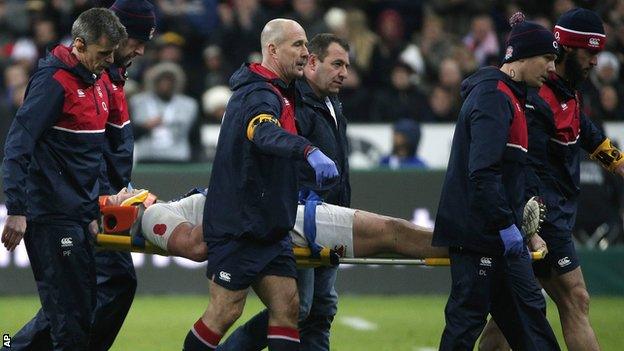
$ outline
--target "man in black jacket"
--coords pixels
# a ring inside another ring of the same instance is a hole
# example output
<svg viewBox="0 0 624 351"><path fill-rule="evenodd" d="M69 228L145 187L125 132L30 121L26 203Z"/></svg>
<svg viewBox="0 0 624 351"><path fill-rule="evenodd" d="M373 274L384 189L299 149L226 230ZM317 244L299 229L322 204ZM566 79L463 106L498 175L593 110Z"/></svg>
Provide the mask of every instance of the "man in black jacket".
<svg viewBox="0 0 624 351"><path fill-rule="evenodd" d="M328 203L345 207L350 207L350 189L348 169L348 144L346 132L346 120L342 113L341 104L336 96L348 74L349 62L349 46L346 41L332 34L319 34L309 42L310 57L304 71L305 79L300 79L296 82L297 92L296 108L297 126L300 135L305 137L336 163L340 175L336 181L320 187L316 184L314 170L304 162L299 163L299 183L302 200L306 200L307 215L297 215L298 218L309 218L310 214L315 212L316 200L309 196L311 191L321 200ZM329 339L330 327L337 310L337 294L334 288L337 267L318 267L320 268L299 269L297 273L300 304L299 313L299 325L301 341L301 350L329 350ZM226 342L219 346L218 350L262 350L267 344L265 333L268 317L266 309L236 331ZM354 209L345 212L345 218L336 218L336 228L352 233ZM314 240L308 240L313 251L315 250ZM304 234L309 238L312 232L308 231Z"/></svg>

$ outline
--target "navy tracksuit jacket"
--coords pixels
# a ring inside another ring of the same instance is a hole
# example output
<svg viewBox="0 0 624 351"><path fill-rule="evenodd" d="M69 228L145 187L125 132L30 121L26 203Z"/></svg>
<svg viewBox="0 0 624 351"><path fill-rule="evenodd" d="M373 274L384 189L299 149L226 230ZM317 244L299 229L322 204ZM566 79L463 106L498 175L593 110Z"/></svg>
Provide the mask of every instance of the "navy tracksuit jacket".
<svg viewBox="0 0 624 351"><path fill-rule="evenodd" d="M527 99L527 121L529 125L529 144L527 182L528 195L540 195L547 206L547 216L542 228L542 234L571 236L575 221L580 188L580 175L581 147L591 154L605 139L604 135L583 112L578 92L567 86L564 80L553 74L547 82L538 90L532 88Z"/></svg>
<svg viewBox="0 0 624 351"><path fill-rule="evenodd" d="M524 171L528 142L526 121L524 111L525 85L513 81L497 68L489 67L480 70L462 83L462 96L465 100L458 119L453 140L452 149L437 214L432 245L441 246L462 247L478 252L490 254L503 254L502 242L499 236L499 231L513 224L520 225L524 201Z"/></svg>
<svg viewBox="0 0 624 351"><path fill-rule="evenodd" d="M26 215L29 221L43 222L56 221L87 223L99 217L98 198L100 191L99 179L105 135L105 127L109 114L109 99L102 81L80 64L67 47L57 45L46 58L40 61L38 70L31 79L27 88L24 105L19 109L7 137L3 167L4 187L8 215Z"/></svg>
<svg viewBox="0 0 624 351"><path fill-rule="evenodd" d="M294 88L287 86L271 72L257 64L243 65L231 78L230 84L234 92L228 103L221 128L204 211L204 236L206 241L220 241L224 239L243 238L267 242L277 242L288 238L288 231L294 226L296 214L298 185L296 160L302 160L311 146L310 142L296 134L294 106L290 101L294 101ZM264 122L257 125L252 142L247 137L248 124L255 116L266 114L278 118L281 126L270 122Z"/></svg>

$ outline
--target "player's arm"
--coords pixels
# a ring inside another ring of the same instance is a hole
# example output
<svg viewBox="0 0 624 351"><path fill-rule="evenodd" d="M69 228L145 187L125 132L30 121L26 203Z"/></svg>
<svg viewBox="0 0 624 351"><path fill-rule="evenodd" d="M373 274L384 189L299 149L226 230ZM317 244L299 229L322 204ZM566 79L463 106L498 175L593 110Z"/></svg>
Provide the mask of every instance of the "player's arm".
<svg viewBox="0 0 624 351"><path fill-rule="evenodd" d="M18 110L7 135L5 146L5 158L3 164L3 184L6 197L6 204L9 215L25 215L26 201L25 183L32 154L37 141L44 131L52 126L61 114L64 100L64 88L52 77L51 72L44 70L36 73L31 79L27 88L23 104Z"/></svg>
<svg viewBox="0 0 624 351"><path fill-rule="evenodd" d="M502 163L509 135L512 113L510 105L502 100L501 93L494 91L480 95L476 105L478 109L473 112L470 118L470 131L471 135L468 165L469 180L472 184L473 194L471 205L478 209L489 222L487 228L497 231L514 224L513 214L507 199L502 181Z"/></svg>
<svg viewBox="0 0 624 351"><path fill-rule="evenodd" d="M250 141L263 152L281 157L295 159L304 159L312 149L312 144L306 139L300 136L288 132L282 128L279 119L281 112L281 102L276 94L269 90L256 90L247 96L245 116L247 116L245 123L245 128L246 138Z"/></svg>
<svg viewBox="0 0 624 351"><path fill-rule="evenodd" d="M45 130L52 126L61 113L64 99L64 89L51 75L51 71L43 70L36 73L31 79L27 88L24 101L17 113L8 132L5 147L5 157L3 163L3 187L6 198L6 204L8 216L0 239L8 251L12 251L20 242L26 230L26 181L28 169L35 145L38 139Z"/></svg>

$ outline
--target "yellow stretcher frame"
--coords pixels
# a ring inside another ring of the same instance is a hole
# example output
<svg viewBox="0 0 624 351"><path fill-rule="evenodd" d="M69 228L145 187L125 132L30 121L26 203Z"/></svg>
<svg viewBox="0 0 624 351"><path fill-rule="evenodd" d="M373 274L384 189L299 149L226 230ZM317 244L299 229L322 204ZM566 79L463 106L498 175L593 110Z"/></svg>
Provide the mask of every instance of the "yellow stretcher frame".
<svg viewBox="0 0 624 351"><path fill-rule="evenodd" d="M298 267L305 268L324 266L334 266L340 264L364 264L387 265L408 265L431 266L450 266L450 258L431 258L417 259L395 258L347 258L339 257L335 251L323 247L319 258L312 258L310 249L305 247L293 247L293 251ZM144 245L140 246L132 244L132 239L129 235L109 234L99 233L96 237L96 244L102 249L118 251L126 251L150 254L156 254L164 256L171 256L168 252L156 246L145 240ZM540 260L544 258L545 254L543 251L531 252L532 260Z"/></svg>

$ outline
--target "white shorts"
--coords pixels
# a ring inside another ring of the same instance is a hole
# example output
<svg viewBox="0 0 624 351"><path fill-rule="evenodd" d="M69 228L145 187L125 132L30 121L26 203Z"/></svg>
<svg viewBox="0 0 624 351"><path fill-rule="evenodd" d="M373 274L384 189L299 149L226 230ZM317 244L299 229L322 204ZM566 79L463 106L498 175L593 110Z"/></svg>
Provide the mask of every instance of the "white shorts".
<svg viewBox="0 0 624 351"><path fill-rule="evenodd" d="M332 249L342 247L344 248L344 257L352 258L354 256L353 245L353 228L354 214L356 210L349 208L323 203L316 207L316 243L324 247ZM297 211L296 223L291 233L292 240L294 245L302 247L308 247L308 242L303 232L304 224L304 205L299 205Z"/></svg>
<svg viewBox="0 0 624 351"><path fill-rule="evenodd" d="M158 203L151 206L145 211L142 220L142 229L144 237L152 243L161 248L167 250L167 243L173 230L182 223L189 223L194 226L202 223L205 198L204 194L195 194L177 201L166 203ZM322 203L316 207L316 243L324 247L333 249L343 247L345 257L353 258L353 224L355 209L348 208ZM294 246L307 247L308 242L303 233L304 205L298 205L296 222L291 234Z"/></svg>
<svg viewBox="0 0 624 351"><path fill-rule="evenodd" d="M145 210L142 219L141 227L144 237L153 244L167 251L167 243L173 230L179 225L183 223L189 223L194 226L202 224L205 199L205 196L201 194L195 194L177 201L165 203L157 203L152 205Z"/></svg>

